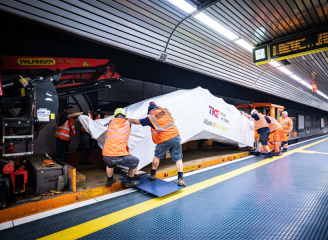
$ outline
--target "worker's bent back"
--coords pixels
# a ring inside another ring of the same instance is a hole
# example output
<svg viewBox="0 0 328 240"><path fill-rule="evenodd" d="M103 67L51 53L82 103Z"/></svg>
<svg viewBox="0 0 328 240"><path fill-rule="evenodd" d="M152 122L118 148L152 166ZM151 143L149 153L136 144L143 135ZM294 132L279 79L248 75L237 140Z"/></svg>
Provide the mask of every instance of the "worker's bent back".
<svg viewBox="0 0 328 240"><path fill-rule="evenodd" d="M103 150L103 155L106 156L125 156L130 155L129 151L128 150L128 141L130 134L130 124L128 120L120 118L113 118L110 123L108 127L106 141Z"/></svg>

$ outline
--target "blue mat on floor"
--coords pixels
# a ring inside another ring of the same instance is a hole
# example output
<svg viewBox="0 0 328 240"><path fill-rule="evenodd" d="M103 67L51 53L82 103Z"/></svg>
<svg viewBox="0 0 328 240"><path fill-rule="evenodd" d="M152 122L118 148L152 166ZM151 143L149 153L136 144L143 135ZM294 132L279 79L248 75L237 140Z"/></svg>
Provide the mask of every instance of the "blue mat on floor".
<svg viewBox="0 0 328 240"><path fill-rule="evenodd" d="M172 182L167 182L158 178L156 181L153 181L149 180L148 175L143 175L142 175L139 180L138 178L139 184L136 188L145 192L149 193L158 197L161 197L177 191L183 188L183 187L177 185L176 183ZM126 182L126 178L120 178L119 180L123 181L121 182Z"/></svg>

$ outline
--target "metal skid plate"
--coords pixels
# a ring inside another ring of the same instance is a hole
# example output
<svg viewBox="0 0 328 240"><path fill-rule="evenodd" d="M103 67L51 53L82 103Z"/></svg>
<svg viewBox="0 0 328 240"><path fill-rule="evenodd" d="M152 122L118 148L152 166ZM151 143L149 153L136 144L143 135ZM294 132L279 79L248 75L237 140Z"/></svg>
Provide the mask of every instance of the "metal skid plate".
<svg viewBox="0 0 328 240"><path fill-rule="evenodd" d="M153 181L149 180L148 175L143 175L139 180L140 183L137 187L137 189L147 192L158 197L161 197L177 191L183 188L184 187L179 186L175 183L171 182L167 182L163 180L159 179L158 179L155 181Z"/></svg>
<svg viewBox="0 0 328 240"><path fill-rule="evenodd" d="M139 180L138 178L139 184L136 188L142 191L149 193L158 197L161 197L177 191L183 188L183 187L177 185L176 183L172 182L167 182L158 178L156 181L153 181L149 180L148 175L143 175L142 175ZM126 178L120 178L121 181L126 182Z"/></svg>

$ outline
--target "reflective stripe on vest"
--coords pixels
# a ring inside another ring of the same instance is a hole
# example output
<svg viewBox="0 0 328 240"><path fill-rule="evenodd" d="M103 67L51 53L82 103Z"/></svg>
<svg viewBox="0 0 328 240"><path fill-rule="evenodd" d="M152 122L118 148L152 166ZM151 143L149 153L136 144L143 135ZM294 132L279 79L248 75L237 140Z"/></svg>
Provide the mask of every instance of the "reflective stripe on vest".
<svg viewBox="0 0 328 240"><path fill-rule="evenodd" d="M288 123L290 118L288 116L286 119L280 118L280 121L279 121L283 129L283 130L287 130L289 133L289 129L290 127Z"/></svg>
<svg viewBox="0 0 328 240"><path fill-rule="evenodd" d="M70 138L70 135L64 133L58 132L56 134L64 136Z"/></svg>
<svg viewBox="0 0 328 240"><path fill-rule="evenodd" d="M71 118L68 119L62 126L58 126L58 125L60 118L60 117L63 113L62 112L59 116L58 121L56 125L56 130L55 137L66 141L70 140L70 136L75 136L75 131L74 120Z"/></svg>
<svg viewBox="0 0 328 240"><path fill-rule="evenodd" d="M159 144L166 141L171 139L179 135L179 132L177 128L171 115L167 109L160 109L156 111L154 115L149 115L148 117L153 126L151 129L152 137L153 141L155 144Z"/></svg>
<svg viewBox="0 0 328 240"><path fill-rule="evenodd" d="M150 117L153 121L153 122L155 125L157 129L158 130L153 131L152 134L153 135L155 133L166 130L174 125L174 122L172 118L167 110L168 109L163 109L169 117L172 122L172 123L164 127L163 128L159 126L154 116L152 115L150 115Z"/></svg>
<svg viewBox="0 0 328 240"><path fill-rule="evenodd" d="M257 113L259 114L255 114L259 117L259 120L255 120L254 118L255 122L255 130L257 130L261 128L268 127L268 125L264 117L261 113Z"/></svg>
<svg viewBox="0 0 328 240"><path fill-rule="evenodd" d="M271 117L267 117L271 120L271 124L270 122L269 127L271 132L278 128L279 127L281 127L277 120Z"/></svg>
<svg viewBox="0 0 328 240"><path fill-rule="evenodd" d="M117 138L122 139L128 141L128 137L120 136L118 136L114 135L116 136L110 135L106 137L109 138Z"/></svg>
<svg viewBox="0 0 328 240"><path fill-rule="evenodd" d="M60 126L62 127L57 127L57 129L62 129L69 130L71 129L65 126ZM67 123L67 122L68 121L64 122Z"/></svg>
<svg viewBox="0 0 328 240"><path fill-rule="evenodd" d="M113 129L114 121L111 121L107 131L107 138L115 138L115 137L123 139L121 135L115 134L111 134L115 132L116 133L120 133L128 135L128 136L124 136L124 139L128 140L128 138L130 133L130 131L128 127L129 127L129 121L126 121L124 125L124 127L127 129Z"/></svg>
<svg viewBox="0 0 328 240"><path fill-rule="evenodd" d="M166 130L171 127L175 125L175 124L173 121L172 123L163 128L162 128L158 130L152 131L151 135L152 133L152 135L158 132Z"/></svg>
<svg viewBox="0 0 328 240"><path fill-rule="evenodd" d="M125 124L124 122L124 127L127 129L113 129L114 123L116 121L112 121L116 118L113 118L109 125L107 130L107 134L111 134L111 135L116 136L121 136L116 134L112 134L111 133L115 132L125 134L130 134L129 127L128 129L129 125L129 121L126 120Z"/></svg>

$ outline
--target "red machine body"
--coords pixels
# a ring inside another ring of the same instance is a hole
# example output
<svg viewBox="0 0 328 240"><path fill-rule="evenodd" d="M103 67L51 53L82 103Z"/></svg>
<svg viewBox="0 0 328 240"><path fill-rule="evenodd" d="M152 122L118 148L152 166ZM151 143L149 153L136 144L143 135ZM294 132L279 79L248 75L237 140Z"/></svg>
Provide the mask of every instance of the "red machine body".
<svg viewBox="0 0 328 240"><path fill-rule="evenodd" d="M3 169L3 173L6 174L10 174L14 171L15 163L13 160L10 160L5 166Z"/></svg>
<svg viewBox="0 0 328 240"><path fill-rule="evenodd" d="M10 56L2 55L0 57L1 61L0 68L0 72L4 74L21 72L23 73L44 70L52 71L59 74L60 72L60 79L59 83L54 83L57 89L68 87L77 86L101 80L110 79L116 79L121 76L116 71L115 66L107 59L72 58L58 57L41 57L19 56ZM1 83L1 74L0 77L0 97L3 93ZM72 79L76 80L72 83L64 81Z"/></svg>
<svg viewBox="0 0 328 240"><path fill-rule="evenodd" d="M14 194L22 193L25 192L25 185L27 182L28 177L28 173L25 169L25 166L23 165L21 165L18 170L17 170L10 174L11 178L13 187L13 190ZM21 180L19 181L17 179L18 176L22 177L21 178ZM17 187L17 183L18 181L20 183L18 189Z"/></svg>
<svg viewBox="0 0 328 240"><path fill-rule="evenodd" d="M25 192L25 185L27 182L28 177L28 173L25 169L25 167L22 163L23 159L22 158L18 158L16 161L10 160L9 160L8 164L5 165L3 169L3 173L6 174L10 175L11 180L13 187L13 193L16 194ZM19 185L17 189L17 184ZM15 169L16 167L16 171Z"/></svg>
<svg viewBox="0 0 328 240"><path fill-rule="evenodd" d="M28 173L25 169L24 162L24 154L29 154L33 153L33 140L35 138L35 125L39 124L35 109L41 108L42 101L37 101L37 95L46 93L39 92L35 86L42 86L42 84L51 84L46 88L39 88L44 91L51 87L54 91L50 92L51 99L46 106L47 110L54 108L51 112L58 113L58 95L66 98L65 94L80 94L89 91L99 91L99 89L105 89L110 84L120 81L120 76L116 71L115 67L110 60L106 59L72 58L60 57L46 57L14 56L0 55L0 118L2 123L2 146L3 152L2 156L9 161L2 170L5 174L9 174L13 187L13 192L16 194L25 192L25 184L27 183ZM31 144L31 152L15 153L14 144L5 149L5 140L12 141L25 139L25 136L34 136L30 142L26 141L26 145ZM27 134L23 134L19 131L21 127L14 121L24 122L27 126L24 127L24 131L31 129ZM12 111L7 111L16 108L20 108L23 114L17 116L13 116ZM18 137L22 134L21 139Z"/></svg>

